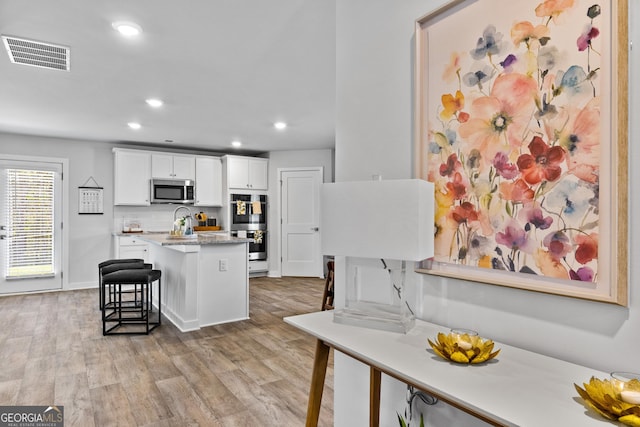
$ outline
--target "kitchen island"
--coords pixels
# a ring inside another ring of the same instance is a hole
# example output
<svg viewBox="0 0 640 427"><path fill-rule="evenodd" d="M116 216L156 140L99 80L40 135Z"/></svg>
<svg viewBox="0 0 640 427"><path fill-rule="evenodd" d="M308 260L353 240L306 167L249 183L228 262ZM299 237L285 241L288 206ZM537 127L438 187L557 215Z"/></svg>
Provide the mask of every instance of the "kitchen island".
<svg viewBox="0 0 640 427"><path fill-rule="evenodd" d="M162 271L162 312L182 332L196 330L206 326L241 320L249 319L248 244L252 239L247 239L231 237L226 234L212 233L199 234L194 237L175 237L165 233L145 233L138 237L149 243L149 260L155 268Z"/></svg>

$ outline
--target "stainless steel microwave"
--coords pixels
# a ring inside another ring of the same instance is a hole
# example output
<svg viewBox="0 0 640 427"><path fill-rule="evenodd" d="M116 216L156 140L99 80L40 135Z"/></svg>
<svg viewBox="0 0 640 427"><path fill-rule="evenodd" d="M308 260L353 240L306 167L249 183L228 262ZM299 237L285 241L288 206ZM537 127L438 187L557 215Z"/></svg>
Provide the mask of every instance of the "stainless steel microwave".
<svg viewBox="0 0 640 427"><path fill-rule="evenodd" d="M193 204L195 199L194 190L195 184L193 180L179 180L157 179L151 179L151 203L159 204L162 203L166 204L170 203L183 204Z"/></svg>

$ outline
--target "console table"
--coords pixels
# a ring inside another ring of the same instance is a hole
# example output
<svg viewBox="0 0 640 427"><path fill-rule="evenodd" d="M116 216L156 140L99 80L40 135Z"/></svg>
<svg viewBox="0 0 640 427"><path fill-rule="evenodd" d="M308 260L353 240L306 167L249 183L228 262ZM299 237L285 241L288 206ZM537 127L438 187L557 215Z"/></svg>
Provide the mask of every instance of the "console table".
<svg viewBox="0 0 640 427"><path fill-rule="evenodd" d="M334 323L332 310L287 317L284 321L318 338L307 416L307 427L316 426L318 418L329 351L331 347L370 366L370 426L379 426L380 376L384 373L431 395L491 424L499 426L593 426L616 425L586 409L574 388L573 383L581 385L593 376L604 379L610 377L607 373L496 342L495 349L502 349L496 359L479 365L461 365L446 361L434 354L427 342L427 338L434 340L439 332L448 332L449 328L418 320L415 327L406 334L402 334Z"/></svg>

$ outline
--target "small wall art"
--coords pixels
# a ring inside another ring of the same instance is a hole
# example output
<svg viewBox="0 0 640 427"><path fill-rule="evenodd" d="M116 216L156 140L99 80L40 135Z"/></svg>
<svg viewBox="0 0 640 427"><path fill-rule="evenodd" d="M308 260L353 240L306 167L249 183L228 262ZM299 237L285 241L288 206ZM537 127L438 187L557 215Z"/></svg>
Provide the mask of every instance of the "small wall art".
<svg viewBox="0 0 640 427"><path fill-rule="evenodd" d="M83 185L78 187L79 191L78 198L78 214L103 214L104 204L103 187L99 186L93 177L90 177ZM91 180L95 186L88 186Z"/></svg>

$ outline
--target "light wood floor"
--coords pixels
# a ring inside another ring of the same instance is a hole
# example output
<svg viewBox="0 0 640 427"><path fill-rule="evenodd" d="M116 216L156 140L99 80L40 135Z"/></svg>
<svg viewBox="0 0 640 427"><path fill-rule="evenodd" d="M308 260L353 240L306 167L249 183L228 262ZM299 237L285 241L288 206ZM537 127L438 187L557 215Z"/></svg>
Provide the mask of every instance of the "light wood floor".
<svg viewBox="0 0 640 427"><path fill-rule="evenodd" d="M281 317L320 310L324 280L301 278L253 278L250 282L250 320L205 328L195 332L181 333L167 321L148 336L102 336L97 290L87 290L0 297L0 405L64 405L65 426L222 426L226 427L267 426L304 426L315 342L313 338L285 324ZM325 386L320 426L333 426L333 360L331 356Z"/></svg>

